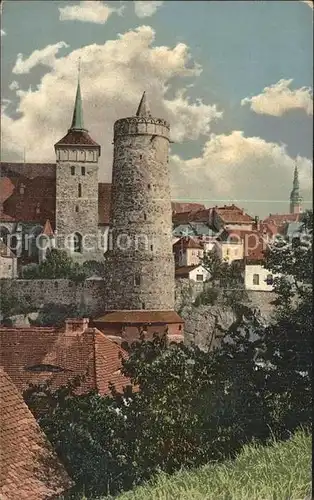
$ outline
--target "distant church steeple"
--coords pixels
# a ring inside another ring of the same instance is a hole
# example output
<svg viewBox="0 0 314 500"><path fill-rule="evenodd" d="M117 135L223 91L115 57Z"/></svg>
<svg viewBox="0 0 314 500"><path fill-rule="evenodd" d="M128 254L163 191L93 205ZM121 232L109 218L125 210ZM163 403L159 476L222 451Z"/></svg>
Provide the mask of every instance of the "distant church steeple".
<svg viewBox="0 0 314 500"><path fill-rule="evenodd" d="M71 125L70 130L86 130L84 127L83 112L82 101L80 83L80 63L79 61L78 76L77 88L74 107L72 122Z"/></svg>
<svg viewBox="0 0 314 500"><path fill-rule="evenodd" d="M303 212L302 211L301 202L302 202L302 198L300 195L300 187L298 173L298 168L296 164L294 171L293 188L290 195L290 213L294 214Z"/></svg>

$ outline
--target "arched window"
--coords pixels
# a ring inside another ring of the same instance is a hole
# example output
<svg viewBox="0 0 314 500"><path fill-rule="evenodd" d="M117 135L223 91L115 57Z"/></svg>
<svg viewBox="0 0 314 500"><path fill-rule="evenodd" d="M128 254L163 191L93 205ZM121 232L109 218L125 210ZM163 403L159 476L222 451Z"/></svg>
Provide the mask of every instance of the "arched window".
<svg viewBox="0 0 314 500"><path fill-rule="evenodd" d="M80 198L82 195L82 186L79 182L78 187L78 197Z"/></svg>
<svg viewBox="0 0 314 500"><path fill-rule="evenodd" d="M254 274L253 277L253 285L259 285L259 278L260 278L259 274Z"/></svg>
<svg viewBox="0 0 314 500"><path fill-rule="evenodd" d="M74 233L73 241L74 243L74 252L81 253L82 253L82 236L81 234L76 232L77 233Z"/></svg>

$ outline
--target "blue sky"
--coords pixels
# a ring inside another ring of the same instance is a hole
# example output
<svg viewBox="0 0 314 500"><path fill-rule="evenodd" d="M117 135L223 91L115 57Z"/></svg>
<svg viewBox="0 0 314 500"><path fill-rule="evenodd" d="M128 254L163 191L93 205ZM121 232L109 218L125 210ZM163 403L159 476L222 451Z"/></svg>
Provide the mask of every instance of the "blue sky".
<svg viewBox="0 0 314 500"><path fill-rule="evenodd" d="M176 1L156 2L156 11L151 15L143 16L143 2L110 2L97 3L123 12L112 12L106 21L102 12L90 14L94 2L21 1L4 1L2 16L2 71L1 80L3 107L3 158L18 161L21 156L21 149L26 148L29 161L53 161L53 143L68 128L75 91L75 59L82 51L82 87L85 113L90 131L103 146L100 180L110 180L112 127L114 120L135 110L141 88L150 90L151 108L171 121L175 143L172 147L171 172L174 198L204 200L207 205L215 205L217 200L234 201L253 213L286 212L294 165L298 161L303 198L311 201L312 151L312 114L313 60L312 41L313 11L309 5L300 1ZM71 20L63 20L59 9L74 5L86 10L70 15ZM66 44L48 56L43 50L60 42ZM147 43L148 30L135 31L144 25L154 32L154 39ZM40 124L43 146L39 148L35 138ZM117 40L114 56L107 43ZM253 102L241 103L242 99L261 96ZM127 32L135 33L134 38L123 41ZM22 54L23 64L17 65L18 54ZM263 88L273 88L263 98ZM142 52L136 49L143 42ZM277 105L279 88L280 110ZM200 99L204 108L197 107ZM157 62L155 68L150 56Z"/></svg>

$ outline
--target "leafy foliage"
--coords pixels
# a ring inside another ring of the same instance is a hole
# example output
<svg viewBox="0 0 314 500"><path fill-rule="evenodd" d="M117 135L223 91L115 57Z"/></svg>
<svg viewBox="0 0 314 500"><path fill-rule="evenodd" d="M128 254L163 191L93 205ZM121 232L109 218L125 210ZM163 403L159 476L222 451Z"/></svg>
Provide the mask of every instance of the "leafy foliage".
<svg viewBox="0 0 314 500"><path fill-rule="evenodd" d="M6 291L2 288L0 295L0 311L1 323L6 324L8 327L10 323L9 317L14 315L21 314L26 314L32 311L32 298L28 295L20 297L11 291Z"/></svg>
<svg viewBox="0 0 314 500"><path fill-rule="evenodd" d="M65 279L67 278L78 283L84 281L88 275L82 266L75 262L67 255L66 251L55 249L49 249L47 252L45 261L37 265L26 266L23 271L23 279Z"/></svg>

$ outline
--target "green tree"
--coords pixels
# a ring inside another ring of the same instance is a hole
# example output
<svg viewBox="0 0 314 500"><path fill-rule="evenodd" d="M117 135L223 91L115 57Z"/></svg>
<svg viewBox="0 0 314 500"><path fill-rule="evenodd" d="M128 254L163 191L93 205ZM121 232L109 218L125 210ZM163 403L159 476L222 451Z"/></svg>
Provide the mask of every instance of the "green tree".
<svg viewBox="0 0 314 500"><path fill-rule="evenodd" d="M16 293L2 289L0 295L0 322L3 324L9 325L10 323L9 317L14 315L21 314L25 315L33 310L31 296L27 295L20 297Z"/></svg>
<svg viewBox="0 0 314 500"><path fill-rule="evenodd" d="M55 249L49 249L47 252L45 261L37 265L29 267L25 267L23 271L23 279L70 279L76 282L83 282L86 278L87 274L83 267L77 263L76 263L67 255L66 251Z"/></svg>

